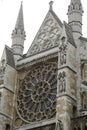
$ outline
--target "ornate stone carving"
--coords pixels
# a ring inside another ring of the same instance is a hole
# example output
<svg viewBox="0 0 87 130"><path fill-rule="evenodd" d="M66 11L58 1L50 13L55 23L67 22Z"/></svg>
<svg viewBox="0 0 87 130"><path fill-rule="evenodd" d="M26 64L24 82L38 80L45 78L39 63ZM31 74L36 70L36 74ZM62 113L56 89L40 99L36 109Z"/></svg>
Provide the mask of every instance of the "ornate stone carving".
<svg viewBox="0 0 87 130"><path fill-rule="evenodd" d="M60 41L62 41L62 45L59 47L60 51L60 65L66 64L66 55L67 45L63 43L65 43L65 38L61 38L63 39Z"/></svg>
<svg viewBox="0 0 87 130"><path fill-rule="evenodd" d="M59 93L62 93L66 91L66 81L65 76L66 78L65 72L61 72L63 73L59 73L59 78L58 76L59 83L58 81L59 85Z"/></svg>
<svg viewBox="0 0 87 130"><path fill-rule="evenodd" d="M18 115L15 109L15 113L14 126L18 127L21 126L22 126L26 124L28 124L22 120Z"/></svg>
<svg viewBox="0 0 87 130"><path fill-rule="evenodd" d="M16 126L21 126L22 124L22 120L20 118L16 118L15 123Z"/></svg>
<svg viewBox="0 0 87 130"><path fill-rule="evenodd" d="M59 34L60 36L60 31L58 27L55 26L55 27L51 29L50 34L50 38L54 40L56 39Z"/></svg>
<svg viewBox="0 0 87 130"><path fill-rule="evenodd" d="M42 48L45 49L47 49L48 47L48 49L53 46L53 45L50 40L46 40L44 43Z"/></svg>
<svg viewBox="0 0 87 130"><path fill-rule="evenodd" d="M85 91L81 92L81 102L82 110L87 110L87 92L84 90Z"/></svg>
<svg viewBox="0 0 87 130"><path fill-rule="evenodd" d="M44 24L44 30L48 32L52 29L51 28L55 26L55 24L52 18L50 18L46 20Z"/></svg>
<svg viewBox="0 0 87 130"><path fill-rule="evenodd" d="M43 44L46 40L47 39L46 32L41 32L38 37L37 40L38 43Z"/></svg>
<svg viewBox="0 0 87 130"><path fill-rule="evenodd" d="M37 36L33 42L32 47L31 45L30 52L31 54L35 54L44 50L45 50L49 49L58 45L57 42L58 44L58 40L61 34L61 30L59 26L56 21L51 17L53 16L48 15L47 19L45 21L39 31L37 35Z"/></svg>
<svg viewBox="0 0 87 130"><path fill-rule="evenodd" d="M40 50L39 46L36 44L32 47L31 51L31 55L32 54L39 52Z"/></svg>
<svg viewBox="0 0 87 130"><path fill-rule="evenodd" d="M18 91L17 102L17 110L19 115L24 121L29 122L34 122L46 119L49 119L55 116L56 112L56 102L57 84L57 64L53 63L42 63L34 68L33 67L25 77L23 81L20 85L20 87Z"/></svg>

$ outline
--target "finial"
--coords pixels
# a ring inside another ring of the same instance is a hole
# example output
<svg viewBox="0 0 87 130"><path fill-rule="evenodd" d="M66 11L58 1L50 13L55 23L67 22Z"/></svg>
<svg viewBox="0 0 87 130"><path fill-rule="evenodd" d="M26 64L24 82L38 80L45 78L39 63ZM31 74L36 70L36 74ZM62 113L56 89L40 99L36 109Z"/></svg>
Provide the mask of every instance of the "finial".
<svg viewBox="0 0 87 130"><path fill-rule="evenodd" d="M52 6L54 2L52 1L49 2L50 10L52 10Z"/></svg>
<svg viewBox="0 0 87 130"><path fill-rule="evenodd" d="M23 1L21 1L21 5L23 5Z"/></svg>

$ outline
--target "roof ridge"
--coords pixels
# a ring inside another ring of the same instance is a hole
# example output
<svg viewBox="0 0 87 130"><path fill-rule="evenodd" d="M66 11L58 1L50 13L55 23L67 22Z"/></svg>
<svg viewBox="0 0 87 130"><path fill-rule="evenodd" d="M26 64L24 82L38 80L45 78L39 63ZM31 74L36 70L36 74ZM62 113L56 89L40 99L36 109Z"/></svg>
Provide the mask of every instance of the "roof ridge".
<svg viewBox="0 0 87 130"><path fill-rule="evenodd" d="M53 10L49 10L49 11L54 17L60 25L62 28L63 24L56 14Z"/></svg>
<svg viewBox="0 0 87 130"><path fill-rule="evenodd" d="M7 64L14 68L15 68L15 64L13 52L10 47L9 48L6 44L5 46L6 54Z"/></svg>
<svg viewBox="0 0 87 130"><path fill-rule="evenodd" d="M75 48L76 46L73 36L72 32L72 28L64 21L64 23L66 34L68 38L68 40Z"/></svg>
<svg viewBox="0 0 87 130"><path fill-rule="evenodd" d="M13 49L6 45L5 44L5 48L10 50L12 53L13 54L14 54L13 51Z"/></svg>

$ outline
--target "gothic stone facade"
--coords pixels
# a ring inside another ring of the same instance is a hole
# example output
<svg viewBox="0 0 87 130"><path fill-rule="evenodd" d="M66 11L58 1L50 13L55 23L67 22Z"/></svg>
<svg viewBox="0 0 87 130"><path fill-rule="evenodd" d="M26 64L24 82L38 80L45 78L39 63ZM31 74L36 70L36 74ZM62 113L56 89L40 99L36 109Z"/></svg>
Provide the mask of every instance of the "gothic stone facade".
<svg viewBox="0 0 87 130"><path fill-rule="evenodd" d="M52 8L53 2L54 1L50 1L49 6L49 10L40 28L29 49L27 53L24 56L23 54L25 35L23 15L23 10L22 3L20 8L15 28L12 33L12 44L11 48L6 45L1 58L0 67L0 130L87 130L87 38L82 37L82 19L83 11L82 4L80 0L71 0L70 4L68 8L68 23L64 22L62 23L55 13Z"/></svg>

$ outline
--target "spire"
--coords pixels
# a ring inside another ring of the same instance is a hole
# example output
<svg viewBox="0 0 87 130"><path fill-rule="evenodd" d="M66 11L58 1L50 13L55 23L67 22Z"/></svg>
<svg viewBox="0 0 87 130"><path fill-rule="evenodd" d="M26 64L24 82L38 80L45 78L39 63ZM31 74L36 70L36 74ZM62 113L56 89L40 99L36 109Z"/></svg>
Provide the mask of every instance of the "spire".
<svg viewBox="0 0 87 130"><path fill-rule="evenodd" d="M78 37L82 35L82 20L83 10L81 0L71 0L70 4L68 8L68 22L71 27L72 27L73 34L77 34L78 36Z"/></svg>
<svg viewBox="0 0 87 130"><path fill-rule="evenodd" d="M83 10L81 0L71 0L71 4L70 5L75 9L73 10L78 10L82 12L83 12Z"/></svg>
<svg viewBox="0 0 87 130"><path fill-rule="evenodd" d="M23 12L23 6L21 1L21 4L17 19L15 26L15 28L12 33L12 48L14 52L15 55L21 55L22 57L23 53L24 45L25 36L24 25Z"/></svg>
<svg viewBox="0 0 87 130"><path fill-rule="evenodd" d="M18 16L15 27L17 29L24 30L24 26L23 13L23 6L21 1L21 5Z"/></svg>
<svg viewBox="0 0 87 130"><path fill-rule="evenodd" d="M79 11L82 15L83 11L81 0L71 0L71 2L68 8L68 14L72 13L74 10L76 12L77 10L79 14Z"/></svg>
<svg viewBox="0 0 87 130"><path fill-rule="evenodd" d="M71 0L71 3L81 3L81 0Z"/></svg>

